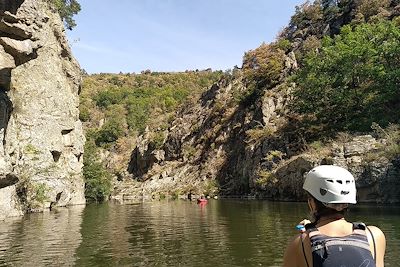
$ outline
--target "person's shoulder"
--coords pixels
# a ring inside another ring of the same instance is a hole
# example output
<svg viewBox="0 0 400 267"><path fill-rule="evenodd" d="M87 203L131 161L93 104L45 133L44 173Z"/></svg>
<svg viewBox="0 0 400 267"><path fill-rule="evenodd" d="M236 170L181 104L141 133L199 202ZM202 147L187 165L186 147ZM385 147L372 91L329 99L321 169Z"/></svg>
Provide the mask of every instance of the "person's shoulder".
<svg viewBox="0 0 400 267"><path fill-rule="evenodd" d="M305 233L301 234L301 233L291 237L291 238L287 246L287 247L286 251L289 252L290 250L290 254L294 255L298 255L301 250L302 246L302 242L303 244L305 237L306 239L306 235Z"/></svg>
<svg viewBox="0 0 400 267"><path fill-rule="evenodd" d="M375 226L368 226L369 231L367 231L368 239L370 243L371 251L371 252L376 250L376 255L373 254L374 258L375 258L377 263L376 266L379 267L383 267L384 265L384 258L386 247L386 241L385 236L382 230Z"/></svg>
<svg viewBox="0 0 400 267"><path fill-rule="evenodd" d="M303 266L299 263L301 262L300 258L302 255L302 243L306 235L307 234L296 234L298 235L292 237L289 242L286 248L284 255L284 262L283 267Z"/></svg>
<svg viewBox="0 0 400 267"><path fill-rule="evenodd" d="M367 226L369 230L370 230L372 234L375 239L381 239L385 240L385 236L382 230L379 228L375 226L371 226L369 225Z"/></svg>

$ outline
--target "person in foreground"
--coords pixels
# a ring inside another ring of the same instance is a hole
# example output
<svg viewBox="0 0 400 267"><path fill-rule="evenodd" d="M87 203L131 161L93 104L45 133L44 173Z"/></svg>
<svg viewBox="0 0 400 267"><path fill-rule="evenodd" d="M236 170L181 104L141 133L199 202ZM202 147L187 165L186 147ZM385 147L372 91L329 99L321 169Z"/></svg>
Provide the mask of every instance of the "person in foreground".
<svg viewBox="0 0 400 267"><path fill-rule="evenodd" d="M367 226L362 223L352 223L345 220L345 212L349 204L356 204L356 189L354 177L350 172L343 168L331 165L322 165L312 169L306 176L303 188L308 192L308 205L313 217L314 223L304 219L297 228L303 232L292 239L284 252L283 267L383 267L386 242L384 234L378 227L372 226ZM303 225L304 229L300 229Z"/></svg>

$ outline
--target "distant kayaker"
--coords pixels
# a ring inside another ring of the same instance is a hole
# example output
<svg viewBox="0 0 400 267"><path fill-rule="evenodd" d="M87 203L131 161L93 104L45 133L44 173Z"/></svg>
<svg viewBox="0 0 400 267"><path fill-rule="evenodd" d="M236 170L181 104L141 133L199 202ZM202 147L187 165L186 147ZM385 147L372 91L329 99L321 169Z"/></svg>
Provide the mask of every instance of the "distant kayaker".
<svg viewBox="0 0 400 267"><path fill-rule="evenodd" d="M304 219L297 228L303 232L292 239L284 254L284 267L336 267L340 266L355 267L383 267L386 242L384 234L378 227L372 226L367 226L362 223L351 223L346 220L344 214L350 204L356 204L356 189L354 177L350 172L343 168L337 166L327 165L323 165L314 168L307 174L303 187L308 192L308 205L313 217L314 223Z"/></svg>
<svg viewBox="0 0 400 267"><path fill-rule="evenodd" d="M206 199L204 195L201 195L200 198L197 199L197 202L200 204L204 204L208 202L207 197Z"/></svg>
<svg viewBox="0 0 400 267"><path fill-rule="evenodd" d="M193 195L191 191L189 192L187 197L189 201L192 201Z"/></svg>

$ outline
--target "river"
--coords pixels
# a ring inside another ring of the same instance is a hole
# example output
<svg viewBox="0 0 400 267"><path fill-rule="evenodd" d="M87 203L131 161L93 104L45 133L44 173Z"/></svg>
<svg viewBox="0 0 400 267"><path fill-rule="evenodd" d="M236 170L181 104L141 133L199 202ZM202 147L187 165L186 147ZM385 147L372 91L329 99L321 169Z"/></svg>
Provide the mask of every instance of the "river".
<svg viewBox="0 0 400 267"><path fill-rule="evenodd" d="M282 203L252 200L211 200L204 207L189 201L165 201L126 205L108 203L99 205L93 204L59 209L49 212L27 215L21 218L14 218L0 223L0 266L203 266L281 266L284 249L290 236L296 235L295 224L307 215L307 205L303 203ZM400 266L398 259L400 252L400 207L386 206L358 205L350 210L349 217L355 221L361 221L378 226L385 232L387 240L387 251L385 259L385 266Z"/></svg>

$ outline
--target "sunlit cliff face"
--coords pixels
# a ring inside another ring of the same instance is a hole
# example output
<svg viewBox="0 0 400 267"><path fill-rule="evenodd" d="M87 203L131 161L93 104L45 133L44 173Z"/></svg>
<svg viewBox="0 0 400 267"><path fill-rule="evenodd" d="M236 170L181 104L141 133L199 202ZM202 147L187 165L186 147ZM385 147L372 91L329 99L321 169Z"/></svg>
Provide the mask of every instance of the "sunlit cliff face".
<svg viewBox="0 0 400 267"><path fill-rule="evenodd" d="M26 211L38 211L52 207L85 203L84 194L84 183L82 175L82 160L84 137L79 117L79 109L80 67L71 55L66 38L62 21L58 13L51 9L46 0L0 0L0 219L21 214Z"/></svg>
<svg viewBox="0 0 400 267"><path fill-rule="evenodd" d="M10 175L11 170L6 157L4 149L6 142L6 135L7 129L13 108L13 104L8 95L12 78L12 70L21 65L37 57L38 44L31 40L33 34L31 29L24 23L22 19L17 17L17 12L24 1L20 0L1 0L0 5L0 92L0 140L3 145L0 145L1 165L0 189L15 184L18 180L15 175Z"/></svg>

